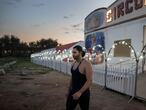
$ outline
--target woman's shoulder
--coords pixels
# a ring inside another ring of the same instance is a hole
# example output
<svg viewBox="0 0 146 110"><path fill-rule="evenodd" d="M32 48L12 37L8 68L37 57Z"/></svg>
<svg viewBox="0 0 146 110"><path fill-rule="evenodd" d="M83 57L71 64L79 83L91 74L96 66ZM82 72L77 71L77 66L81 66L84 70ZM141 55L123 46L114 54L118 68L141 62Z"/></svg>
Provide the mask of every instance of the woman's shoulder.
<svg viewBox="0 0 146 110"><path fill-rule="evenodd" d="M83 59L83 63L86 64L91 64L91 62L89 60L85 59Z"/></svg>

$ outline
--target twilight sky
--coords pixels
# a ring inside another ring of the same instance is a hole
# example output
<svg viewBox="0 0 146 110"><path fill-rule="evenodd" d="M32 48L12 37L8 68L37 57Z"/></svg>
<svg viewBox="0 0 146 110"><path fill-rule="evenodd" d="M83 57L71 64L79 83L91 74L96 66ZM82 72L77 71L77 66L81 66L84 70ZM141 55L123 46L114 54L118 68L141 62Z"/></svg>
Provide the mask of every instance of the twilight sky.
<svg viewBox="0 0 146 110"><path fill-rule="evenodd" d="M34 41L38 40L42 38L50 38L57 39L59 43L65 44L68 43L81 40L84 40L84 32L83 34L84 28L84 18L92 11L98 8L105 7L109 6L109 5L115 1L116 0L0 0L0 37L5 34L11 34L15 35L21 39L22 40L27 42Z"/></svg>

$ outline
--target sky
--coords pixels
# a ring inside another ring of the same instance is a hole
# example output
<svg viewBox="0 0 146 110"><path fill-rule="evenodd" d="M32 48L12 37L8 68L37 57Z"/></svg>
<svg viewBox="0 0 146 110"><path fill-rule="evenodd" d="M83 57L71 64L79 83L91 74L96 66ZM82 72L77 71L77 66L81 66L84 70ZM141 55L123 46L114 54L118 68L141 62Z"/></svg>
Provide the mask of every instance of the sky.
<svg viewBox="0 0 146 110"><path fill-rule="evenodd" d="M94 10L98 8L105 7L107 7L115 1L116 0L0 0L0 37L4 35L4 34L11 35L11 34L16 36L22 40L22 41L29 42L39 40L43 38L46 39L50 38L57 39L58 43L65 44L82 40L84 40L84 20L86 16Z"/></svg>

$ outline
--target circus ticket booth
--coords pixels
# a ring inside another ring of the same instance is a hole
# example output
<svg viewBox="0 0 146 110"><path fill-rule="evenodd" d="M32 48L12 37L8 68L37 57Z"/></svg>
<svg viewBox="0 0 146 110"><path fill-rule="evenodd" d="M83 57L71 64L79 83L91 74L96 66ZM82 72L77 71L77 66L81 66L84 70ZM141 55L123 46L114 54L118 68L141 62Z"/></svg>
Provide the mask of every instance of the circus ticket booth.
<svg viewBox="0 0 146 110"><path fill-rule="evenodd" d="M105 51L105 52L109 51L113 44L118 44L114 46L111 53L112 58L111 63L117 64L122 62L126 62L130 61L133 57L133 53L132 49L119 43L125 42L131 45L135 48L137 55L139 55L144 45L146 45L146 0L116 0L116 1L109 6L110 7L96 9L88 15L85 19L85 27L84 31L85 39L85 46L88 51L91 52L94 50L99 54ZM124 66L131 66L132 62L128 63ZM144 66L144 70L146 70L146 63ZM146 94L143 96L141 96L146 98ZM143 83L144 85L144 82L140 82ZM141 94L143 94L142 91Z"/></svg>

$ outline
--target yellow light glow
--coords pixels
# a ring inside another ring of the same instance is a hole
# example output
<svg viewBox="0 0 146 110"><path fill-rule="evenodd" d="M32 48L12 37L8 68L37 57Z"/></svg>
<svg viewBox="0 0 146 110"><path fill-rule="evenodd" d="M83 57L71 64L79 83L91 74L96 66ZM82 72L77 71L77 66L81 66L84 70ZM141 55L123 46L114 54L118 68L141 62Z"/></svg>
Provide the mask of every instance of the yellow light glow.
<svg viewBox="0 0 146 110"><path fill-rule="evenodd" d="M112 15L112 10L110 10L112 9L108 10L106 15L107 23L111 22L113 20Z"/></svg>

